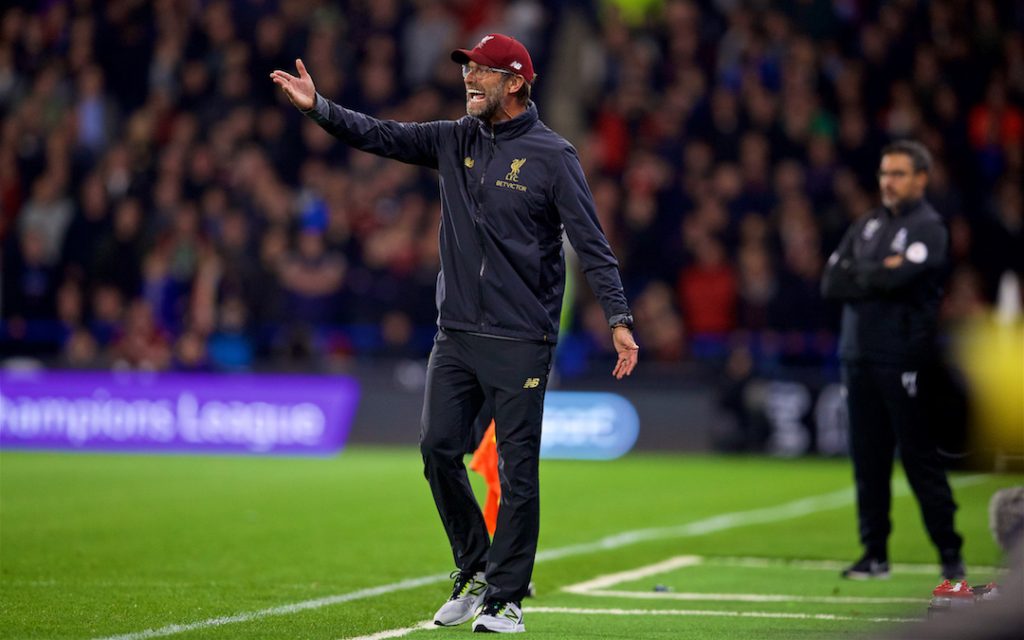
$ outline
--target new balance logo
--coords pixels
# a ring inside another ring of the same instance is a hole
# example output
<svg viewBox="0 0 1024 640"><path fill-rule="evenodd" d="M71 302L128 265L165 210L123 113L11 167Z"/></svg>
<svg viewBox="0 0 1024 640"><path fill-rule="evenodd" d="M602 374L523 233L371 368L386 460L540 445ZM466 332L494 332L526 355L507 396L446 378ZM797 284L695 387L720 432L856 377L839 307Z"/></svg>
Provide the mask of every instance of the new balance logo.
<svg viewBox="0 0 1024 640"><path fill-rule="evenodd" d="M487 587L486 583L473 581L473 586L468 591L468 595L478 596L484 593Z"/></svg>
<svg viewBox="0 0 1024 640"><path fill-rule="evenodd" d="M539 388L540 378L527 378L523 386L524 389L528 389Z"/></svg>

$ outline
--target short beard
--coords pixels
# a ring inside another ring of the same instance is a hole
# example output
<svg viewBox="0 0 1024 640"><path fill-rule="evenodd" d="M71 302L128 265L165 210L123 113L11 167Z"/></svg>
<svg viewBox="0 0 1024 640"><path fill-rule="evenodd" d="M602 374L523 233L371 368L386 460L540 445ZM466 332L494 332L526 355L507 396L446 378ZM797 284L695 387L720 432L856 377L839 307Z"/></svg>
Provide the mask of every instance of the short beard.
<svg viewBox="0 0 1024 640"><path fill-rule="evenodd" d="M913 196L909 195L904 197L894 196L894 200L890 204L886 202L885 196L882 196L882 205L893 211L900 212L906 207L906 205L916 199Z"/></svg>
<svg viewBox="0 0 1024 640"><path fill-rule="evenodd" d="M467 114L488 123L492 121L494 117L502 106L501 102L505 84L504 80L491 91L485 90L484 94L485 100L482 106L476 107L479 111L474 114L474 109L467 100L466 106Z"/></svg>

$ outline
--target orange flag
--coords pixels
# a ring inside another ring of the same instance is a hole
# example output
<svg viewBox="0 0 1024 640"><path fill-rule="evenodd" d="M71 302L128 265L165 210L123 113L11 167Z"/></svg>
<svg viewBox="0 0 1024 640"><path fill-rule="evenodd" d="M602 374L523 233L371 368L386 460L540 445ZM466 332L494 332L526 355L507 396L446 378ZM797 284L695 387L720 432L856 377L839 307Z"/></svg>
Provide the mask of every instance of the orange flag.
<svg viewBox="0 0 1024 640"><path fill-rule="evenodd" d="M487 484L488 490L483 513L489 534L493 536L496 526L501 494L498 466L498 457L496 443L495 422L492 420L470 462L470 469L480 474Z"/></svg>

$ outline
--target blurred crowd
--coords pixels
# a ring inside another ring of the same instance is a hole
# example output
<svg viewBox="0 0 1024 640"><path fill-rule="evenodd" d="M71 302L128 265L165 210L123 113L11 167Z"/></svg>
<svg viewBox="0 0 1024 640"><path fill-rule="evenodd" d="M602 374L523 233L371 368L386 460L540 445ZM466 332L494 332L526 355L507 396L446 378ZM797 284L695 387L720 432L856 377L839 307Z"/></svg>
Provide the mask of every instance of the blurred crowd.
<svg viewBox="0 0 1024 640"><path fill-rule="evenodd" d="M362 356L423 356L433 333L439 206L434 172L348 150L292 108L267 78L272 69L292 70L301 56L323 96L378 117L414 121L461 117L465 112L461 75L447 54L495 30L515 36L530 48L539 77L534 94L543 118L577 143L604 228L619 258L645 358L669 362L722 355L738 341L797 358L825 359L833 349L838 310L823 303L817 290L822 264L851 220L875 205L878 151L889 140L913 136L937 156L929 197L949 223L953 259L944 314L951 322L986 312L1004 271L1024 272L1024 5L1012 0L693 0L543 3L535 0L212 0L54 0L5 3L0 26L0 227L2 270L0 345L5 355L45 356L61 366L243 371L267 362L278 368L330 368ZM584 287L577 286L565 349L575 364L610 348L603 315Z"/></svg>

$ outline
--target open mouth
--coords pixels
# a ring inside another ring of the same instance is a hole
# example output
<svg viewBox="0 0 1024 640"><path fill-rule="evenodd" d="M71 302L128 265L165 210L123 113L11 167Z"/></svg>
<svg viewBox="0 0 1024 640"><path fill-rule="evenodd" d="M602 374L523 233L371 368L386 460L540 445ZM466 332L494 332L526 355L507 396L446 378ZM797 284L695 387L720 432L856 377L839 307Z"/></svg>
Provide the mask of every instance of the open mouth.
<svg viewBox="0 0 1024 640"><path fill-rule="evenodd" d="M483 103L485 100L485 94L481 91L473 89L467 89L467 101L470 103Z"/></svg>

